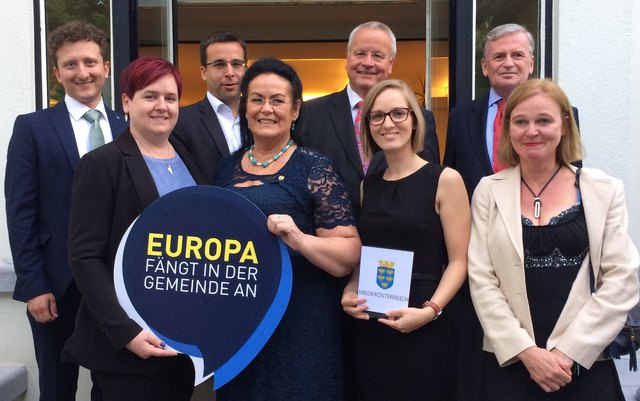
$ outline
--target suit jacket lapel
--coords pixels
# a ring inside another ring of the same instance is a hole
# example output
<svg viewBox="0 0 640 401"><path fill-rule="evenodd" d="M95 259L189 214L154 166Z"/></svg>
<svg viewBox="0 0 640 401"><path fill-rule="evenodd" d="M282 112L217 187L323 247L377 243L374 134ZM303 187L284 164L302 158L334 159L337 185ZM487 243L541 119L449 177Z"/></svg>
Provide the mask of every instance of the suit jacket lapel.
<svg viewBox="0 0 640 401"><path fill-rule="evenodd" d="M139 198L142 204L143 209L160 197L152 177L140 151L130 131L127 128L118 138L115 142L123 154L134 185Z"/></svg>
<svg viewBox="0 0 640 401"><path fill-rule="evenodd" d="M471 110L473 115L469 120L470 127L468 131L472 132L471 139L472 143L471 145L475 151L484 169L485 174L489 175L493 174L493 169L489 158L486 140L486 130L488 106L488 95L479 99L474 102Z"/></svg>
<svg viewBox="0 0 640 401"><path fill-rule="evenodd" d="M598 278L598 273L597 269L600 265L600 258L602 245L602 241L606 220L606 213L602 213L611 202L611 198L613 194L612 182L608 180L599 180L596 178L591 178L588 170L582 170L580 180L579 186L589 237L589 253L591 261L591 266L594 270L594 277ZM572 170L576 171L575 167L571 166Z"/></svg>
<svg viewBox="0 0 640 401"><path fill-rule="evenodd" d="M223 131L216 114L211 105L211 104L206 96L199 104L200 118L208 133L223 157L229 155L229 148Z"/></svg>
<svg viewBox="0 0 640 401"><path fill-rule="evenodd" d="M356 141L348 95L346 88L337 94L332 100L332 108L329 110L330 118L333 124L339 140L350 161L359 173L361 177L364 177L364 172L362 166Z"/></svg>
<svg viewBox="0 0 640 401"><path fill-rule="evenodd" d="M74 170L79 160L79 154L75 137L68 110L64 101L65 100L59 102L56 106L46 109L51 112L51 116L53 128L62 146L71 166Z"/></svg>
<svg viewBox="0 0 640 401"><path fill-rule="evenodd" d="M524 260L524 253L522 239L522 226L519 206L518 208L513 205L520 205L520 169L516 167L507 169L500 173L492 177L494 182L491 188L500 216L506 228L511 242L520 257L521 261Z"/></svg>
<svg viewBox="0 0 640 401"><path fill-rule="evenodd" d="M210 184L197 165L195 161L189 152L183 147L181 142L177 141L171 135L168 140L174 148L176 152L180 157L192 176L197 185Z"/></svg>
<svg viewBox="0 0 640 401"><path fill-rule="evenodd" d="M115 112L107 107L106 108L107 115L109 122L113 139L116 139L128 126L127 122L124 119L120 114Z"/></svg>

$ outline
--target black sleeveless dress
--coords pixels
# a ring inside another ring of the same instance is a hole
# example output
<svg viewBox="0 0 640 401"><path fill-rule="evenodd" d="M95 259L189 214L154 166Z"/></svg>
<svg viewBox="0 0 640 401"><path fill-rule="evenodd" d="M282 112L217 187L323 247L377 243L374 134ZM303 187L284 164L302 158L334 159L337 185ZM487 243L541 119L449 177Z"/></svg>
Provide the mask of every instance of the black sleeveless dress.
<svg viewBox="0 0 640 401"><path fill-rule="evenodd" d="M581 265L589 250L588 234L583 206L579 203L555 216L547 225L534 225L532 221L522 215L522 221L526 286L536 345L545 349L548 340L561 313ZM550 400L559 401L625 401L615 366L612 360L596 361L589 370L582 368L574 372L571 383L554 392L546 393L530 378L527 369L521 361L504 367L500 367L493 353L484 352L484 401L509 401L513 400L544 401Z"/></svg>
<svg viewBox="0 0 640 401"><path fill-rule="evenodd" d="M405 334L381 324L374 319L368 321L354 320L353 352L359 401L408 401L429 400L440 401L449 399L454 381L452 358L453 350L448 319L446 311L440 318L409 334ZM440 218L435 211L435 198L439 179L444 167L429 162L413 174L397 181L385 181L382 177L383 171L365 178L362 209L358 229L363 245L414 251L414 261L409 303L409 307L419 307L435 293L446 262L446 250Z"/></svg>

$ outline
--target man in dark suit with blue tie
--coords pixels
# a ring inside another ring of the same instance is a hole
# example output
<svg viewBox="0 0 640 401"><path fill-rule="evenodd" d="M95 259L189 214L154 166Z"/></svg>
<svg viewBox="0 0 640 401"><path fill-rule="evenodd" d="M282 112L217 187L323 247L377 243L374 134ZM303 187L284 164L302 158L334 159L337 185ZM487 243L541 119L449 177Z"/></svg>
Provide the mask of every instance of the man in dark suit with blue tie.
<svg viewBox="0 0 640 401"><path fill-rule="evenodd" d="M361 146L357 140L354 124L357 117L357 106L375 84L388 78L391 73L397 49L395 36L389 27L382 22L370 21L357 26L350 34L347 47L346 71L350 81L343 90L307 102L303 105L297 126L306 145L320 152L330 159L333 166L345 181L355 212L359 215L360 203L360 184L366 174L386 168L386 162L381 152L375 155L365 172L366 163L361 158ZM431 162L440 163L439 149L434 116L430 111L423 109L423 115L426 121L425 146L420 156Z"/></svg>
<svg viewBox="0 0 640 401"><path fill-rule="evenodd" d="M127 127L125 119L106 107L100 94L110 70L108 41L105 32L92 25L75 20L50 32L48 43L55 76L65 89L65 98L53 107L17 117L8 149L5 183L6 213L10 244L17 280L13 295L15 300L27 302L27 314L32 330L36 358L39 370L40 401L74 401L77 387L78 365L59 362L64 341L72 334L80 296L70 271L67 259L67 237L71 190L73 174L80 157L92 149L111 140ZM92 392L92 400L101 399L95 386Z"/></svg>
<svg viewBox="0 0 640 401"><path fill-rule="evenodd" d="M181 108L177 124L172 134L173 139L181 143L191 154L209 184L213 184L215 170L219 160L240 148L241 142L239 120L240 83L246 70L247 52L246 42L231 32L219 32L211 35L200 43L200 73L207 86L207 92L204 99L194 104Z"/></svg>

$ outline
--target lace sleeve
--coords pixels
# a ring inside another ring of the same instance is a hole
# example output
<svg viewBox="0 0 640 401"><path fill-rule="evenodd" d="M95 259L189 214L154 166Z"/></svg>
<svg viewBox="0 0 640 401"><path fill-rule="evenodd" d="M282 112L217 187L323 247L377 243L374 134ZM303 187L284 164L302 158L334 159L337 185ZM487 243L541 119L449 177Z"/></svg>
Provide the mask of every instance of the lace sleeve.
<svg viewBox="0 0 640 401"><path fill-rule="evenodd" d="M355 225L355 220L348 192L344 183L341 178L336 172L328 159L319 156L317 160L310 172L308 180L308 187L312 195L314 202L314 221L316 228L322 228L329 229L341 226Z"/></svg>

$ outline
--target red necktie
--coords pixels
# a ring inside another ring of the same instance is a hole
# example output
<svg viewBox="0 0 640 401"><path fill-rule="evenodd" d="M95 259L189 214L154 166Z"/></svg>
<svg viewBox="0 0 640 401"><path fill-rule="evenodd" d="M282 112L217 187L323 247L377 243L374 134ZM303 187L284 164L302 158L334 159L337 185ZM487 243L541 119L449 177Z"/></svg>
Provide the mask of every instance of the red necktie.
<svg viewBox="0 0 640 401"><path fill-rule="evenodd" d="M502 123L506 101L506 99L501 99L497 101L498 109L493 125L493 164L493 168L494 174L508 167L509 166L499 161L498 154L499 145L502 131Z"/></svg>
<svg viewBox="0 0 640 401"><path fill-rule="evenodd" d="M369 161L364 157L362 145L361 140L360 133L361 113L364 101L360 100L355 106L357 110L356 117L354 123L354 129L360 158L362 165L364 173L366 174L369 166Z"/></svg>

